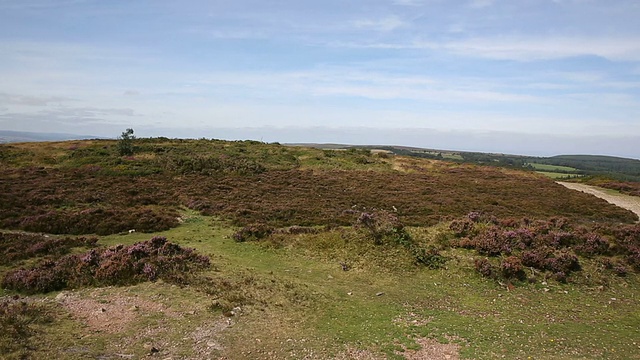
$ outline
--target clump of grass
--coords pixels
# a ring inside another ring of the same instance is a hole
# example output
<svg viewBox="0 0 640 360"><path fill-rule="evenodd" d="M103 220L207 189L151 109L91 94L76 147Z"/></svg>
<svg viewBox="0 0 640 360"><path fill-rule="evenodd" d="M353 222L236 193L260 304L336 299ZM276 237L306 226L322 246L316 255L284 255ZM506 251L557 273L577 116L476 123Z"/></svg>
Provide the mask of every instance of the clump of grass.
<svg viewBox="0 0 640 360"><path fill-rule="evenodd" d="M30 339L37 334L35 327L41 324L50 323L53 319L44 305L32 302L28 302L23 300L18 297L0 299L0 353L4 359L24 359L29 358L30 343Z"/></svg>

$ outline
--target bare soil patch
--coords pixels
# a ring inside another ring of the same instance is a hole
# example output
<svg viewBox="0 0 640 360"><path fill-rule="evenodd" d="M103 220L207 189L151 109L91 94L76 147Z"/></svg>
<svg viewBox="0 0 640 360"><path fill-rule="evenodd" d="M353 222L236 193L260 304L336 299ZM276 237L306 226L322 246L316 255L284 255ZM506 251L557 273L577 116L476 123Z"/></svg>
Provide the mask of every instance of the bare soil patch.
<svg viewBox="0 0 640 360"><path fill-rule="evenodd" d="M102 295L105 289L97 289L92 291L90 295L86 296L81 296L68 292L62 292L56 298L74 317L87 326L90 330L111 333L118 333L128 329L130 324L137 320L140 316L152 313L162 313L168 316L174 317L179 315L163 304L158 302L154 302L137 296L126 296L109 293L109 295Z"/></svg>

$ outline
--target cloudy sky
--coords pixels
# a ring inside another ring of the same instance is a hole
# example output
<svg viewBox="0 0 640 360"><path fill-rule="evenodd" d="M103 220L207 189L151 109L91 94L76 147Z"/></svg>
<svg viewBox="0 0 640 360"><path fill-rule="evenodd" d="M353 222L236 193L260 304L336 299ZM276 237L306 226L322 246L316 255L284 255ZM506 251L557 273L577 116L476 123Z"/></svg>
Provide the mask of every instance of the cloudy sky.
<svg viewBox="0 0 640 360"><path fill-rule="evenodd" d="M640 158L640 4L637 0L263 0L108 0L0 0L0 130L72 133L114 137L130 126L139 136L206 137L287 142L334 142L360 144L393 144L448 149L543 155L582 153L617 155Z"/></svg>

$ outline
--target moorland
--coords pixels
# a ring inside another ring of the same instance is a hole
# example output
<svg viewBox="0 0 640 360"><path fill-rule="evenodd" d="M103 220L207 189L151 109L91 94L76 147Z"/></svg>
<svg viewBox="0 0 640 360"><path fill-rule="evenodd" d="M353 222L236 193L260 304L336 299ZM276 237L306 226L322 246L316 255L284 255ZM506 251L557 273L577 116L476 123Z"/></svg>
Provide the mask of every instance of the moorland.
<svg viewBox="0 0 640 360"><path fill-rule="evenodd" d="M126 155L116 140L91 140L0 145L0 352L7 358L139 358L147 356L177 359L221 358L226 359L424 359L428 358L515 359L640 359L640 314L637 303L640 292L640 228L637 215L590 195L570 190L529 168L488 166L474 163L413 157L359 148L330 150L246 141L155 139L135 139ZM595 183L634 187L633 183L590 178Z"/></svg>

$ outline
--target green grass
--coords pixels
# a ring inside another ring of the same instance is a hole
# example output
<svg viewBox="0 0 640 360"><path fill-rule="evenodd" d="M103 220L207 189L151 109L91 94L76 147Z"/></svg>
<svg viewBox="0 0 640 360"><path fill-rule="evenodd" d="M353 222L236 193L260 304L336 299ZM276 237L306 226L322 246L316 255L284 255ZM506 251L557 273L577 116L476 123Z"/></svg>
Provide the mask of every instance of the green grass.
<svg viewBox="0 0 640 360"><path fill-rule="evenodd" d="M464 159L460 154L456 153L441 152L444 159L447 159L459 161L465 160Z"/></svg>
<svg viewBox="0 0 640 360"><path fill-rule="evenodd" d="M544 164L536 163L529 163L526 165L528 165L532 166L535 170L547 172L555 172L574 173L580 171L577 169L572 167L562 166Z"/></svg>
<svg viewBox="0 0 640 360"><path fill-rule="evenodd" d="M312 242L303 235L289 235L280 246L258 243L237 243L230 238L234 229L221 221L186 211L182 226L159 234L181 245L192 247L212 257L213 268L206 276L242 285L228 294L209 295L196 287L180 288L164 283L147 283L125 288L87 289L74 292L75 296L108 302L119 296L131 296L159 303L180 315L196 309L198 317L172 316L157 312L142 318L122 333L88 332L67 316L59 316L36 343L36 347L48 344L47 351L68 358L105 355L116 352L144 356L144 343L166 344L160 347L166 353L170 342L180 345L170 353L176 358L193 356L191 340L184 340L200 327L218 320L220 311L207 309L214 300L227 298L243 308L243 316L233 319L233 325L215 336L229 352L212 352L235 359L248 359L270 355L279 358L298 358L311 352L325 358L339 355L347 348L364 349L398 359L398 350L416 348L415 339L425 337L460 344L461 357L475 359L511 358L560 359L638 359L640 312L636 306L638 279L634 274L625 279L613 279L608 287L592 288L554 283L520 284L512 291L491 280L483 279L472 270L472 253L467 250L449 250L444 253L450 258L446 269L430 270L413 266L393 267L368 250L360 256L367 261L357 264L351 271L343 271L339 264L341 247L353 250L351 242L341 243L334 233L320 233L326 240ZM136 233L103 237L100 242L106 245L129 244L150 238L149 234ZM379 254L399 261L403 254ZM146 328L157 329L148 335L138 335ZM35 358L45 358L44 350L34 352ZM68 349L84 349L76 354L70 354ZM39 297L52 300L56 293ZM114 348L114 344L123 344L123 348Z"/></svg>
<svg viewBox="0 0 640 360"><path fill-rule="evenodd" d="M542 171L537 171L535 172L546 176L553 179L566 179L571 178L580 177L580 175L571 174L554 172Z"/></svg>
<svg viewBox="0 0 640 360"><path fill-rule="evenodd" d="M264 241L237 243L231 238L236 228L222 218L204 216L180 205L203 193L217 201L238 187L248 188L246 197L230 198L227 204L245 203L255 216L279 215L291 207L319 210L321 203L334 205L347 192L337 213L356 205L369 208L393 205L417 219L407 231L420 246L441 246L450 239L439 235L448 228L447 215L464 214L491 199L496 210L529 195L532 187L545 190L516 206L527 214L550 215L551 210L581 205L581 212L601 214L603 207L592 206L591 196L579 203L578 195L531 173L381 156L362 150L335 151L286 147L252 142L142 140L133 161L113 156L113 142L53 143L41 149L30 145L8 149L1 162L15 167L42 166L76 169L94 161L108 170L145 174L164 169L161 161L225 155L248 164L262 164L272 177L185 177L184 173L167 171L173 187L189 189L180 203L173 192L165 196L167 203L180 210L182 224L170 230L148 234L133 232L99 237L102 246L129 245L158 236L210 256L212 265L187 286L158 282L130 286L66 291L75 299L89 302L88 317L123 300L151 306L139 311L122 308L135 320L114 331L91 327L87 320L60 304L57 293L27 297L46 306L54 321L35 325L36 336L30 338L31 358L142 358L149 355L148 343L160 349L159 358L297 359L302 358L346 358L346 349L358 349L391 359L402 359L402 352L417 348L420 337L458 344L462 359L640 359L640 312L637 305L640 278L632 271L625 277L611 277L596 260L580 259L584 270L572 275L572 284L516 282L512 291L498 281L482 278L474 269L475 251L449 248L440 251L448 259L443 268L432 270L414 264L415 256L407 248L395 244L375 245L362 239L350 226L311 234L277 234ZM129 190L150 189L137 195L160 200L157 183L142 183L135 189L123 186L127 181L103 177L99 189L123 188L117 195L129 200ZM323 230L328 218L309 211L302 219L314 216L322 220L309 224ZM435 213L441 223L429 228L421 216ZM417 179L420 192L409 193L409 179ZM278 170L305 169L303 176ZM241 307L241 315L227 317L234 307ZM561 200L551 205L537 204L541 200ZM0 276L11 269L1 263ZM0 296L13 296L12 292L0 289ZM343 271L341 262L349 263L351 270ZM300 206L313 194L309 207ZM31 258L20 264L26 266L37 261ZM189 188L194 181L207 186ZM44 191L33 199L51 195ZM423 177L413 176L413 172L428 174ZM114 199L106 192L103 201ZM384 194L388 200L376 205ZM403 196L411 201L398 203ZM59 184L70 184L64 177Z"/></svg>

